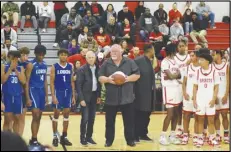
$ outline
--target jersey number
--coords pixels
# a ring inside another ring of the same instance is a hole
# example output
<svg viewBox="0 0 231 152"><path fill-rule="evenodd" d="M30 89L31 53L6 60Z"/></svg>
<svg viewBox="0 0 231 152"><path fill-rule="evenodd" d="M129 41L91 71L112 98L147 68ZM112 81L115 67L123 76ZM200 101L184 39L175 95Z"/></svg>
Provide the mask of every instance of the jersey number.
<svg viewBox="0 0 231 152"><path fill-rule="evenodd" d="M66 79L64 75L63 77L63 81L66 82Z"/></svg>
<svg viewBox="0 0 231 152"><path fill-rule="evenodd" d="M16 77L12 77L11 83L18 83L18 78Z"/></svg>
<svg viewBox="0 0 231 152"><path fill-rule="evenodd" d="M207 88L207 84L204 84L204 87Z"/></svg>
<svg viewBox="0 0 231 152"><path fill-rule="evenodd" d="M43 82L44 80L44 75L41 75L40 78Z"/></svg>

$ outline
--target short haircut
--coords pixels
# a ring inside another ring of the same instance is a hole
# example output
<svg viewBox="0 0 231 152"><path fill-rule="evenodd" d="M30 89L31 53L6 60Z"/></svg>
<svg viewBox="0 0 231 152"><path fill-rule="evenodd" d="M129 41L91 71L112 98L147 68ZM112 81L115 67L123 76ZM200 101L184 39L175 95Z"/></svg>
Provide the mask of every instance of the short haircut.
<svg viewBox="0 0 231 152"><path fill-rule="evenodd" d="M46 47L43 45L37 45L34 50L34 54L39 54L43 53L45 56L46 52Z"/></svg>
<svg viewBox="0 0 231 152"><path fill-rule="evenodd" d="M29 54L30 53L30 49L27 47L23 47L19 49L20 54Z"/></svg>
<svg viewBox="0 0 231 152"><path fill-rule="evenodd" d="M123 5L123 8L128 7L127 5Z"/></svg>
<svg viewBox="0 0 231 152"><path fill-rule="evenodd" d="M10 40L11 42L11 39L10 38L6 38L5 41Z"/></svg>
<svg viewBox="0 0 231 152"><path fill-rule="evenodd" d="M187 45L187 41L185 39L181 39L178 43L178 45L181 43L185 43L183 44Z"/></svg>
<svg viewBox="0 0 231 152"><path fill-rule="evenodd" d="M219 54L222 58L224 55L224 51L220 50L215 50L216 54Z"/></svg>
<svg viewBox="0 0 231 152"><path fill-rule="evenodd" d="M150 50L150 49L154 48L152 44L145 44L144 47L144 53L148 53Z"/></svg>
<svg viewBox="0 0 231 152"><path fill-rule="evenodd" d="M62 48L60 49L59 50L57 53L58 56L63 53L67 54L68 56L69 54L69 53L67 49Z"/></svg>
<svg viewBox="0 0 231 152"><path fill-rule="evenodd" d="M10 57L8 56L12 56L14 58L20 58L21 56L20 52L18 51L9 51L7 56Z"/></svg>

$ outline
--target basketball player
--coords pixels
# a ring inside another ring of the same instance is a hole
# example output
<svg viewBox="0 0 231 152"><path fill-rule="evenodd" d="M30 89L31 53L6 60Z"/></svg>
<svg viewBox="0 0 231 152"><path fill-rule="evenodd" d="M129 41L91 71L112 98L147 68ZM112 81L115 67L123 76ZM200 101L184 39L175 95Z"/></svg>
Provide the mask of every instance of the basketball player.
<svg viewBox="0 0 231 152"><path fill-rule="evenodd" d="M202 53L201 55L200 53L200 58L199 62L201 67L198 71L197 69L196 81L194 82L193 93L193 100L194 108L196 109L196 113L194 114L198 115L198 138L196 146L199 147L203 146L204 143L203 138L203 132L205 115L206 115L208 120L209 140L209 144L215 146L219 145L215 138L214 118L215 116L215 102L217 98L218 89L220 81L220 77L219 77L217 72L213 66L211 64L213 60L211 55Z"/></svg>
<svg viewBox="0 0 231 152"><path fill-rule="evenodd" d="M177 123L178 115L179 115L178 110L180 102L179 99L179 84L177 80L181 78L181 76L178 65L174 59L175 54L176 50L174 44L168 44L166 47L166 58L162 61L161 66L161 72L162 72L161 76L161 80L163 88L163 101L167 109L167 115L164 120L163 129L159 140L160 144L165 145L169 145L169 143L166 133L167 135L167 130L170 123L171 121L171 134L169 138L170 142L174 144L180 144L180 142L176 136L175 132Z"/></svg>
<svg viewBox="0 0 231 152"><path fill-rule="evenodd" d="M45 108L45 106L48 102L48 95L47 74L47 65L44 60L43 60L46 53L46 47L42 45L37 45L34 50L35 58L27 65L26 76L27 81L26 86L26 96L27 106L31 106L32 112L32 120L31 127L32 137L29 143L31 145L40 145L40 144L37 139L37 135L39 130L41 118L42 116L42 112Z"/></svg>
<svg viewBox="0 0 231 152"><path fill-rule="evenodd" d="M19 129L21 125L20 118L23 112L22 94L23 90L22 86L26 83L24 68L18 65L18 58L20 58L20 54L19 51L12 51L11 54L12 58L11 56L10 62L6 64L2 64L1 71L1 81L3 85L2 87L4 106L5 104L5 108L4 117L5 115L3 130L6 131L12 131L12 126L13 120L17 127L14 128L14 132L18 134L20 134L20 133Z"/></svg>
<svg viewBox="0 0 231 152"><path fill-rule="evenodd" d="M185 40L180 40L178 44L178 53L176 54L174 58L179 68L181 75L187 70L188 62L189 64L190 57L187 53L187 41ZM180 137L181 137L183 133L182 126L182 104L183 98L182 85L184 77L182 76L181 79L178 80L179 86L178 91L179 89L179 98L176 100L180 100L178 101L182 103L179 106L179 116L177 130L177 136Z"/></svg>
<svg viewBox="0 0 231 152"><path fill-rule="evenodd" d="M217 102L216 107L215 126L216 131L217 135L216 136L217 141L221 142L220 127L220 122L219 115L221 114L223 120L222 122L224 129L224 142L227 144L229 144L229 123L227 115L229 110L229 69L230 69L229 64L227 61L223 62L222 61L224 54L222 51L218 50L215 55L214 62L215 60L214 66L218 72L221 81L219 87Z"/></svg>
<svg viewBox="0 0 231 152"><path fill-rule="evenodd" d="M185 74L184 75L183 86L182 84L183 94L183 131L184 131L183 138L181 142L182 145L188 144L189 136L189 127L190 119L193 113L194 113L193 102L193 84L196 78L196 71L200 68L197 56L195 51L192 51L190 54L190 59L192 63L188 66ZM194 128L194 132L198 132L196 130L198 129Z"/></svg>
<svg viewBox="0 0 231 152"><path fill-rule="evenodd" d="M67 63L68 51L65 49L61 49L58 51L59 63L54 64L51 68L50 81L50 86L53 104L54 111L54 115L53 124L52 122L54 136L53 141L53 146L57 147L58 145L58 133L57 135L58 120L60 113L61 109L63 112L63 135L61 136L60 143L64 145L71 146L72 144L67 138L67 133L69 121L69 116L70 112L71 104L74 105L75 103L75 87L73 75L73 66L69 63Z"/></svg>

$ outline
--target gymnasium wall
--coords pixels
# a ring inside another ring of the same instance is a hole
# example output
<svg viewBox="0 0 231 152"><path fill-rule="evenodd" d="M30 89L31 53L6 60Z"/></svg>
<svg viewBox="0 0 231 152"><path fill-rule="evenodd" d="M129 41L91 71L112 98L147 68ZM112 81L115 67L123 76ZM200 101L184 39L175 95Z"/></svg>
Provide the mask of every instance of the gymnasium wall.
<svg viewBox="0 0 231 152"><path fill-rule="evenodd" d="M206 2L211 8L211 9L215 14L215 21L217 22L221 22L223 16L229 16L229 12L230 8L229 2ZM102 8L106 9L107 5L111 3L113 4L116 12L118 13L122 8L122 6L125 4L122 2L115 2L111 0L107 1L109 2L98 2L104 7ZM157 10L160 2L145 2L145 6L151 9L151 13L153 14L155 10ZM164 9L168 12L172 7L173 2L162 2L164 5ZM178 8L181 12L183 15L183 13L185 2L178 2ZM66 6L70 9L70 8L74 6L76 2L67 2ZM196 9L196 5L200 2L192 2L193 9L195 10ZM36 7L42 5L42 2L34 2L34 3ZM25 2L14 2L16 3L20 6L20 5ZM53 2L49 2L49 4L52 8L53 6ZM54 20L54 12L52 15L52 20ZM2 2L1 4L1 8L2 6L5 2ZM90 1L89 3L91 3Z"/></svg>

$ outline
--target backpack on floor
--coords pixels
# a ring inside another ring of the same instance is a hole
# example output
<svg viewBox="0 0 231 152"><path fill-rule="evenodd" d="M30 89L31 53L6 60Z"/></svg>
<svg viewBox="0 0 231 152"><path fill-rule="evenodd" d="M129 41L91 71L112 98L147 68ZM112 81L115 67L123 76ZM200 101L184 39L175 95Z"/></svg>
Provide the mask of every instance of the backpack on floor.
<svg viewBox="0 0 231 152"><path fill-rule="evenodd" d="M228 16L223 16L222 22L227 23L229 24L230 22L230 17Z"/></svg>

